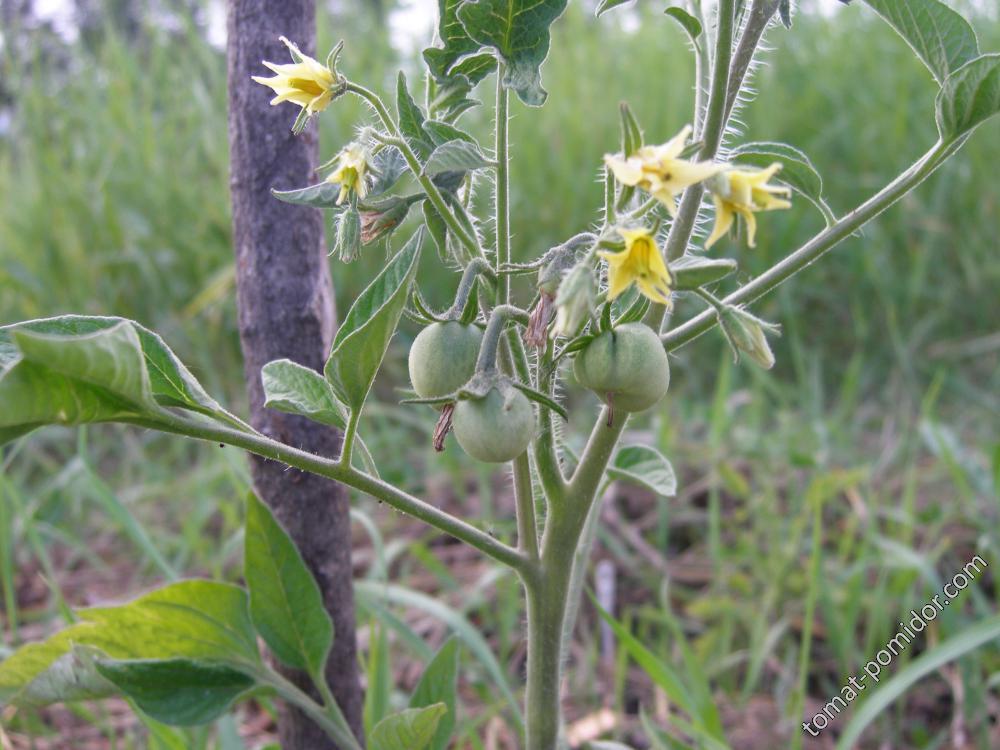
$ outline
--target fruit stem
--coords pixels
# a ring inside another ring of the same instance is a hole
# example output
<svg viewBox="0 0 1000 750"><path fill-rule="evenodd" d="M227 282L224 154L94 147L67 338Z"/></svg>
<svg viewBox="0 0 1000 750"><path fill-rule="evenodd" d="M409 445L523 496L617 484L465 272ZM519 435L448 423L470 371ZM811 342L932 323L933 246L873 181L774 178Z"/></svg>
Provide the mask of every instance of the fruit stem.
<svg viewBox="0 0 1000 750"><path fill-rule="evenodd" d="M472 288L479 275L483 275L492 280L496 280L496 275L490 263L482 257L474 257L464 269L456 294L453 306L445 313L444 317L450 320L456 320L461 317L467 305Z"/></svg>
<svg viewBox="0 0 1000 750"><path fill-rule="evenodd" d="M476 367L477 372L491 372L497 370L497 356L500 338L508 320L517 320L523 323L527 323L528 315L524 310L512 305L499 305L492 310L482 341Z"/></svg>

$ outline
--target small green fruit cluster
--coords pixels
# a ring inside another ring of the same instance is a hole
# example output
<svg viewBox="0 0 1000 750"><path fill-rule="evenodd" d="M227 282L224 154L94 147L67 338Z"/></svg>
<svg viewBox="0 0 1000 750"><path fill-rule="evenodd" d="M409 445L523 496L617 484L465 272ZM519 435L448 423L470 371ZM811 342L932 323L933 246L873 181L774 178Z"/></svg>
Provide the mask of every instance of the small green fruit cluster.
<svg viewBox="0 0 1000 750"><path fill-rule="evenodd" d="M671 373L667 356L656 333L646 325L635 321L598 334L575 356L574 371L577 382L593 391L616 412L640 412L652 407L666 394ZM478 397L462 398L447 412L457 440L466 453L483 462L498 463L513 460L527 449L534 433L534 415L529 399L506 379L501 377L495 386L481 386ZM483 377L475 369L483 337L477 326L448 321L430 324L415 339L409 355L409 373L414 390L422 399L441 399L456 393L470 384L473 379Z"/></svg>

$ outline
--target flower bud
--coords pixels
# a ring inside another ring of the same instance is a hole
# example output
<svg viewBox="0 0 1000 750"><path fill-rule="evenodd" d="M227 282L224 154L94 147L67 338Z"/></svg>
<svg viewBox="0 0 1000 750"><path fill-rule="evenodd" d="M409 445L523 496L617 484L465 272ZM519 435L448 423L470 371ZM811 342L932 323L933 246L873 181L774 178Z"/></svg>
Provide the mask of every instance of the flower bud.
<svg viewBox="0 0 1000 750"><path fill-rule="evenodd" d="M537 286L540 292L554 298L566 272L572 268L576 260L575 247L567 243L553 248L545 256L549 259L539 268Z"/></svg>
<svg viewBox="0 0 1000 750"><path fill-rule="evenodd" d="M362 244L367 245L391 233L407 217L412 201L397 196L393 196L377 205L360 211L360 237Z"/></svg>
<svg viewBox="0 0 1000 750"><path fill-rule="evenodd" d="M345 263L350 263L357 257L361 246L361 218L359 212L353 205L341 213L337 226L337 230L335 250L339 253L341 261Z"/></svg>
<svg viewBox="0 0 1000 750"><path fill-rule="evenodd" d="M596 308L597 284L593 271L588 263L579 263L568 273L559 285L555 302L556 308L556 320L552 330L552 336L573 336L585 322L593 317Z"/></svg>
<svg viewBox="0 0 1000 750"><path fill-rule="evenodd" d="M719 313L719 319L723 332L734 352L735 358L738 362L740 352L744 353L763 369L771 369L776 362L766 337L766 333L778 334L780 329L777 325L767 323L739 308L727 305Z"/></svg>

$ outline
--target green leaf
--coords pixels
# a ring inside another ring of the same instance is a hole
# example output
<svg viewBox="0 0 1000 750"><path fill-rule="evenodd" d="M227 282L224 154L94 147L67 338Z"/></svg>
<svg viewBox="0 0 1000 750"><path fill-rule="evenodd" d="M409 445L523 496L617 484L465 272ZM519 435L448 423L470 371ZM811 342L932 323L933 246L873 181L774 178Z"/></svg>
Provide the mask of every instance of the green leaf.
<svg viewBox="0 0 1000 750"><path fill-rule="evenodd" d="M491 52L486 52L481 54L473 55L464 58L449 69L449 76L453 78L460 78L468 82L469 86L474 86L496 70L498 64L496 56Z"/></svg>
<svg viewBox="0 0 1000 750"><path fill-rule="evenodd" d="M261 373L266 407L287 413L302 415L315 421L342 429L346 429L347 415L345 408L337 399L328 381L320 374L311 369L286 359L271 361L262 368Z"/></svg>
<svg viewBox="0 0 1000 750"><path fill-rule="evenodd" d="M366 196L368 200L383 194L392 188L408 168L405 159L396 147L382 147L372 158L372 171L375 177L371 188Z"/></svg>
<svg viewBox="0 0 1000 750"><path fill-rule="evenodd" d="M387 717L378 723L372 731L368 743L370 750L425 750L434 736L441 718L447 713L447 706L441 703L426 707L417 709L408 709Z"/></svg>
<svg viewBox="0 0 1000 750"><path fill-rule="evenodd" d="M695 17L680 7L673 6L666 9L664 13L679 23L687 34L693 44L697 45L697 41L703 32L703 28L701 22Z"/></svg>
<svg viewBox="0 0 1000 750"><path fill-rule="evenodd" d="M472 144L476 144L474 137L470 134L454 126L449 123L438 120L429 119L425 121L424 128L433 141L435 146L439 146L450 141L459 140L466 141Z"/></svg>
<svg viewBox="0 0 1000 750"><path fill-rule="evenodd" d="M280 201L292 204L327 209L336 207L340 191L339 183L323 181L323 182L302 188L284 191L272 189L271 194Z"/></svg>
<svg viewBox="0 0 1000 750"><path fill-rule="evenodd" d="M423 52L425 62L432 76L440 83L448 78L451 67L462 57L480 49L480 44L471 38L458 18L457 11L464 0L438 0L439 19L438 33L443 47L427 47Z"/></svg>
<svg viewBox="0 0 1000 750"><path fill-rule="evenodd" d="M237 669L258 667L260 661L254 629L249 617L247 595L243 589L229 584L196 580L169 585L120 606L86 609L78 612L79 622L55 634L45 641L24 646L0 664L0 704L35 705L107 695L110 690L91 664L94 653L113 659L164 659L185 658L225 663Z"/></svg>
<svg viewBox="0 0 1000 750"><path fill-rule="evenodd" d="M425 116L409 92L405 75L403 71L399 71L397 79L397 107L399 130L414 149L422 158L426 158L433 148L430 138L423 127Z"/></svg>
<svg viewBox="0 0 1000 750"><path fill-rule="evenodd" d="M524 103L531 106L542 106L547 95L541 84L540 68L548 53L550 41L549 27L565 10L568 0L471 0L462 4L456 12L470 37L481 44L496 49L503 61L503 85L514 90Z"/></svg>
<svg viewBox="0 0 1000 750"><path fill-rule="evenodd" d="M975 32L966 19L939 0L863 0L896 30L930 71L939 84L943 84L950 74L980 54Z"/></svg>
<svg viewBox="0 0 1000 750"><path fill-rule="evenodd" d="M437 147L431 154L424 167L424 174L430 175L452 171L465 171L479 169L490 166L491 162L487 159L476 144L463 140L451 140Z"/></svg>
<svg viewBox="0 0 1000 750"><path fill-rule="evenodd" d="M247 498L247 508L244 573L249 591L250 615L257 630L275 655L288 666L305 670L315 678L321 677L333 639L333 627L318 586L293 542L274 518L268 507L252 493Z"/></svg>
<svg viewBox="0 0 1000 750"><path fill-rule="evenodd" d="M689 291L710 284L715 283L735 272L738 266L736 260L723 258L717 259L688 254L671 263L669 269L673 279L673 288L678 291Z"/></svg>
<svg viewBox="0 0 1000 750"><path fill-rule="evenodd" d="M973 129L1000 111L1000 54L988 54L971 61L954 72L945 82L937 98L937 121L942 137L957 138Z"/></svg>
<svg viewBox="0 0 1000 750"><path fill-rule="evenodd" d="M775 162L782 163L782 169L776 176L777 180L784 183L810 201L820 210L830 224L834 219L832 212L823 199L823 179L806 154L794 147L787 144L774 142L753 142L740 145L731 152L730 159L739 164L744 164L763 169Z"/></svg>
<svg viewBox="0 0 1000 750"><path fill-rule="evenodd" d="M596 9L595 16L598 17L611 10L622 5L632 2L632 0L601 0Z"/></svg>
<svg viewBox="0 0 1000 750"><path fill-rule="evenodd" d="M363 405L406 303L419 256L424 242L424 230L420 228L382 271L355 301L337 332L324 372L338 398L352 409L358 409Z"/></svg>
<svg viewBox="0 0 1000 750"><path fill-rule="evenodd" d="M99 673L135 702L140 709L153 718L168 725L187 726L208 723L227 711L242 695L255 686L254 679L227 666L184 659L165 660L100 660L95 663Z"/></svg>
<svg viewBox="0 0 1000 750"><path fill-rule="evenodd" d="M119 419L126 421L138 411L150 412L153 406L143 393L145 387L120 389L121 383L100 382L106 377L124 377L124 368L135 368L134 340L125 328L131 328L138 340L145 375L133 373L130 377L147 380L149 393L159 406L184 408L215 418L239 429L247 429L246 424L225 410L212 398L157 334L132 321L123 318L68 315L55 318L33 320L0 328L0 379L22 360L32 361L47 371L44 375L35 367L14 377L22 385L35 381L33 388L38 398L33 410L25 401L0 418L0 433L7 421L13 425L14 412L52 415L38 423L73 423ZM135 404L137 397L143 399L141 410L125 408L126 414L114 415L123 408L121 402L108 398L114 392ZM30 356L21 356L14 337L19 335L31 351ZM75 369L73 358L85 358L90 362L86 368ZM11 404L15 401L0 394L0 403ZM120 363L108 362L109 356L122 358ZM13 391L14 382L7 385ZM119 374L111 375L117 367Z"/></svg>
<svg viewBox="0 0 1000 750"><path fill-rule="evenodd" d="M676 495L677 483L673 468L669 461L654 448L643 445L630 445L619 449L607 471L609 477L643 487L662 497L672 497Z"/></svg>
<svg viewBox="0 0 1000 750"><path fill-rule="evenodd" d="M0 707L10 704L26 707L41 707L58 702L101 699L113 695L116 688L97 672L94 662L95 650L81 644L79 639L93 628L77 626L60 632L43 642L24 645L0 665Z"/></svg>
<svg viewBox="0 0 1000 750"><path fill-rule="evenodd" d="M429 750L447 750L450 738L455 726L457 705L456 688L458 669L458 640L453 636L444 643L425 669L411 697L409 704L410 708L422 708L438 704L446 705L447 712L442 716L432 739L429 744Z"/></svg>
<svg viewBox="0 0 1000 750"><path fill-rule="evenodd" d="M428 199L422 202L422 210L426 226L436 246L439 259L444 263L448 263L451 259L449 258L447 241L448 229L447 225L444 219L434 206Z"/></svg>
<svg viewBox="0 0 1000 750"><path fill-rule="evenodd" d="M945 665L1000 637L1000 616L993 616L968 627L926 651L868 694L866 699L844 728L836 746L837 750L849 750L855 746L866 728L910 688Z"/></svg>
<svg viewBox="0 0 1000 750"><path fill-rule="evenodd" d="M25 359L60 374L105 389L111 393L141 407L155 407L138 335L130 323L122 320L107 328L89 333L74 335L45 333L25 327L12 329L11 336L17 348Z"/></svg>
<svg viewBox="0 0 1000 750"><path fill-rule="evenodd" d="M231 584L205 580L187 580L163 587L120 606L87 608L77 613L82 621L99 626L100 639L86 643L100 648L114 658L143 659L163 659L179 657L227 662L232 665L257 665L260 661L256 636L249 614L248 599L246 590ZM104 644L115 644L115 653L106 650Z"/></svg>

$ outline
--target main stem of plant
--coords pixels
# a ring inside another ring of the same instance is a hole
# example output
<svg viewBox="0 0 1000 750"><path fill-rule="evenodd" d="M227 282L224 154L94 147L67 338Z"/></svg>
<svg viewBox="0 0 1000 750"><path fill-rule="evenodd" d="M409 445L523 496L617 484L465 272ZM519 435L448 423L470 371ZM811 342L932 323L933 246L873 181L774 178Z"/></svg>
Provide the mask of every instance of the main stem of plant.
<svg viewBox="0 0 1000 750"><path fill-rule="evenodd" d="M548 516L538 564L523 575L527 604L527 673L525 703L526 709L526 750L555 750L558 745L561 722L560 690L562 669L561 659L569 592L576 561L576 552L590 511L602 483L606 466L628 420L622 415L615 418L609 428L606 410L596 422L575 474L556 496L548 497Z"/></svg>

